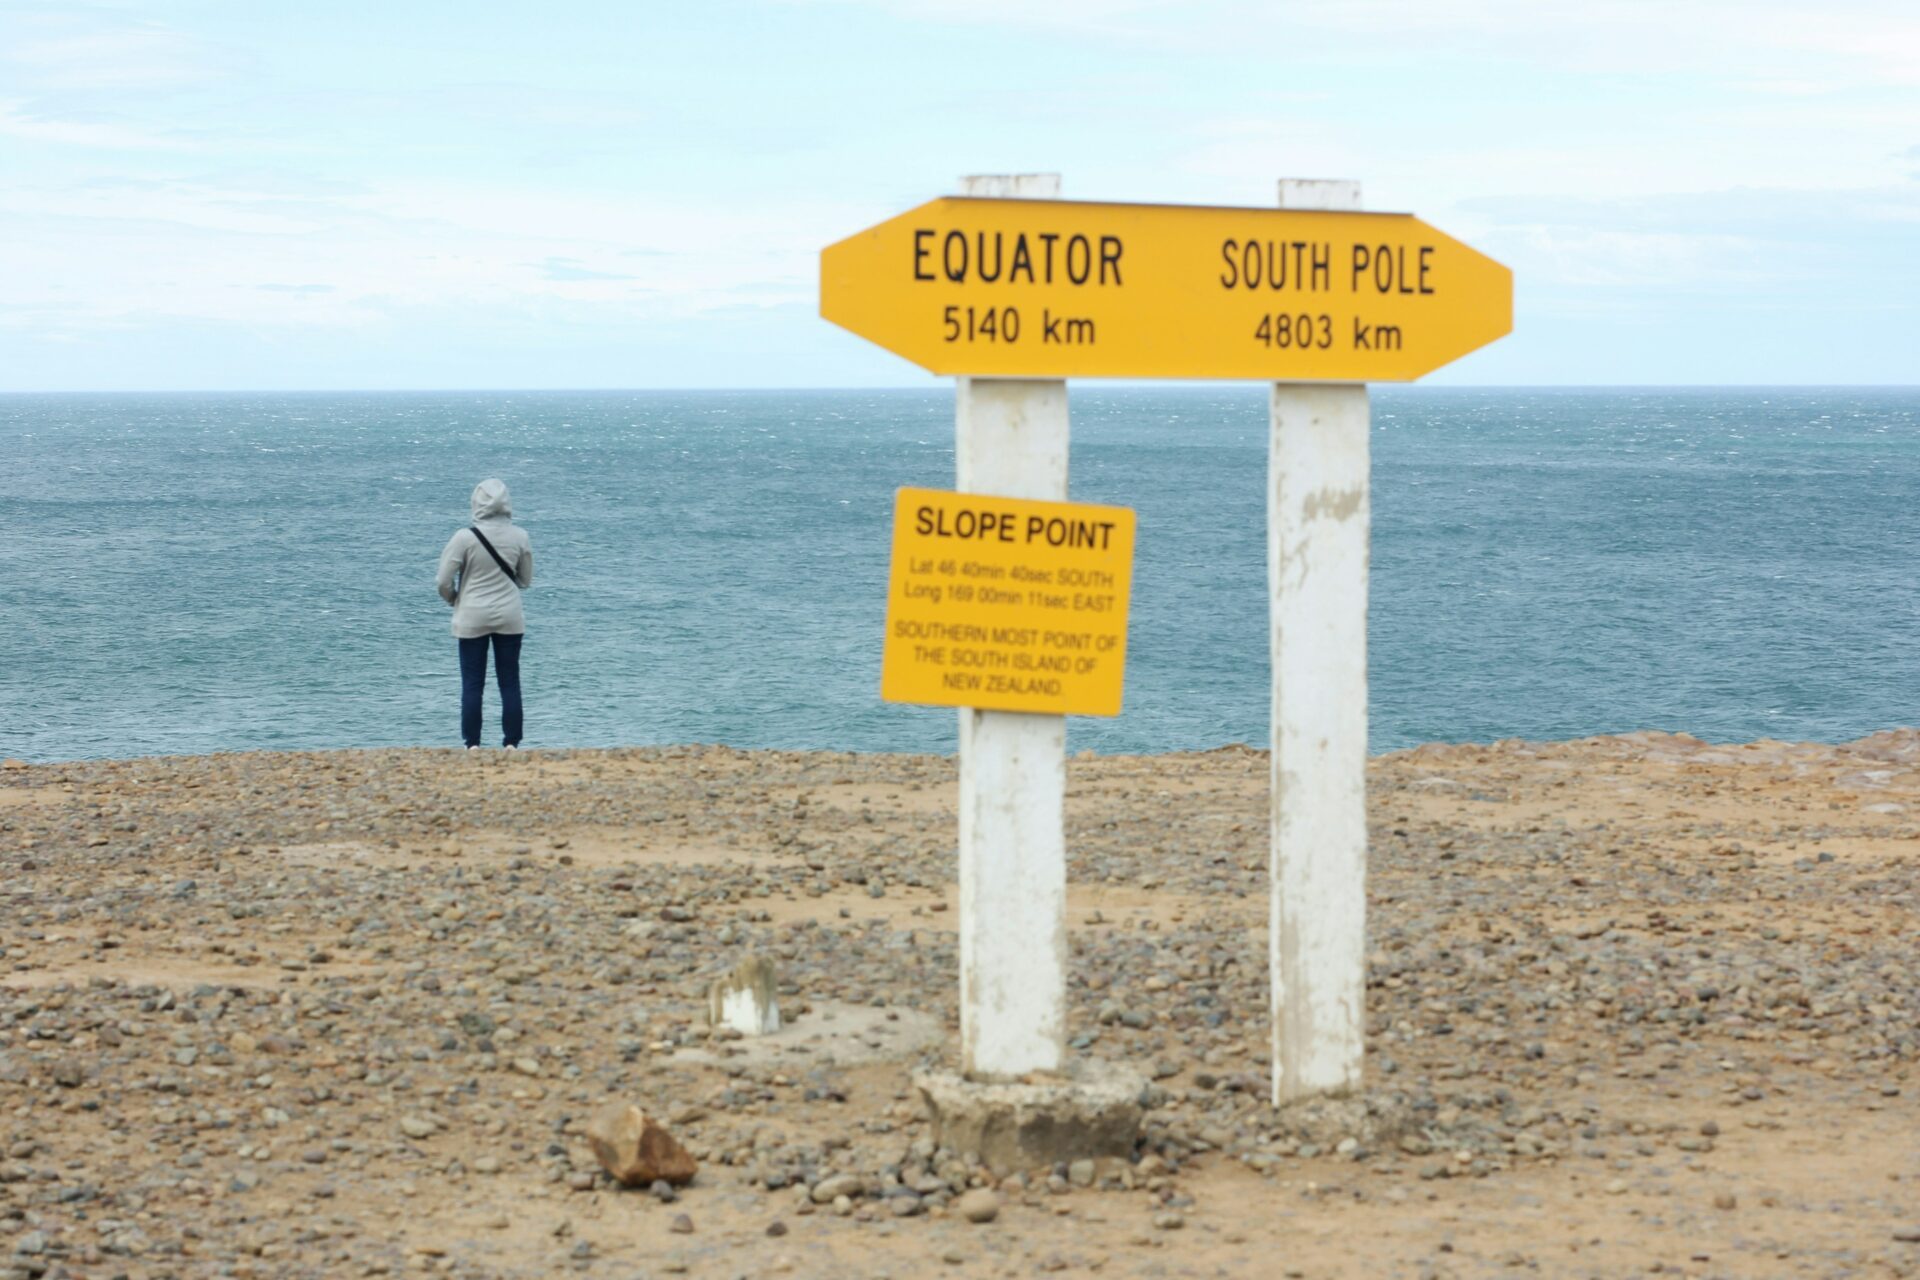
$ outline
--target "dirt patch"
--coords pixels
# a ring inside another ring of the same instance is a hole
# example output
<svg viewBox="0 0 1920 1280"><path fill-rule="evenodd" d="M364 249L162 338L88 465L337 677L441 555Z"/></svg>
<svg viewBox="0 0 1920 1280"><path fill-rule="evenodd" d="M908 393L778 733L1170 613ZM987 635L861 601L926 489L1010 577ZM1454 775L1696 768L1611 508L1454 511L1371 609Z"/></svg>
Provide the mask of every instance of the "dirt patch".
<svg viewBox="0 0 1920 1280"><path fill-rule="evenodd" d="M61 805L73 799L71 793L59 787L42 786L38 787L0 787L0 808L6 808Z"/></svg>

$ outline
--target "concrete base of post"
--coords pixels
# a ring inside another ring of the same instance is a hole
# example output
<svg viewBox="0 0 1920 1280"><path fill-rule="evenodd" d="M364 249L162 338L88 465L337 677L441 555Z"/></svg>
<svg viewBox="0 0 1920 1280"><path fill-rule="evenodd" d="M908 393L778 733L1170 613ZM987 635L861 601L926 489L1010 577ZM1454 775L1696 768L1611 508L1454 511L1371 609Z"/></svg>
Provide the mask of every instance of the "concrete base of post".
<svg viewBox="0 0 1920 1280"><path fill-rule="evenodd" d="M982 1083L951 1071L916 1072L912 1082L932 1116L934 1142L962 1156L973 1155L998 1175L1029 1171L1078 1160L1133 1156L1145 1110L1141 1099L1149 1084L1145 1077L1110 1064L1083 1061L1062 1077L1034 1082Z"/></svg>
<svg viewBox="0 0 1920 1280"><path fill-rule="evenodd" d="M1420 1135L1419 1117L1405 1094L1369 1091L1336 1096L1321 1096L1290 1103L1274 1109L1267 1124L1275 1135L1300 1143L1313 1143L1329 1154L1342 1151L1341 1144L1350 1139L1359 1150L1376 1151L1395 1147L1404 1137Z"/></svg>

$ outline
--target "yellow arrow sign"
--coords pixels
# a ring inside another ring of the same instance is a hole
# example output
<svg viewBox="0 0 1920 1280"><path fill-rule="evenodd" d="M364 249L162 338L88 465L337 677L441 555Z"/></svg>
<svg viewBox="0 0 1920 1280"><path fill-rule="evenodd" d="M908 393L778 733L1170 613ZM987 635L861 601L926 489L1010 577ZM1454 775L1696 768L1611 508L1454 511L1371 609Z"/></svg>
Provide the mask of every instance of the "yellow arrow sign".
<svg viewBox="0 0 1920 1280"><path fill-rule="evenodd" d="M1409 215L953 197L935 200L826 248L821 259L821 316L939 374L1020 377L1096 376L1327 381L1413 380L1510 332L1513 278L1507 268Z"/></svg>

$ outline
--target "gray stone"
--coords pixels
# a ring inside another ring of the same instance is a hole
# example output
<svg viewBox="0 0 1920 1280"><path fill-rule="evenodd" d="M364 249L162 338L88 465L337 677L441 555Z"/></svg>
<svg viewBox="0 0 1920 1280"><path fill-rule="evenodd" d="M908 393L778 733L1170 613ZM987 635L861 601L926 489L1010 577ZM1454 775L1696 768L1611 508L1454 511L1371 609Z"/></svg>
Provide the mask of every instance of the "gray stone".
<svg viewBox="0 0 1920 1280"><path fill-rule="evenodd" d="M968 1222L978 1224L990 1223L997 1218L1001 1207L1001 1200L998 1194L988 1188L976 1188L967 1191L959 1197L954 1206L956 1212Z"/></svg>
<svg viewBox="0 0 1920 1280"><path fill-rule="evenodd" d="M828 1204L843 1196L850 1199L860 1196L865 1190L864 1180L857 1174L837 1174L823 1179L814 1185L811 1191L811 1197L815 1204Z"/></svg>
<svg viewBox="0 0 1920 1280"><path fill-rule="evenodd" d="M1085 1062L1058 1079L1026 1083L986 1083L971 1081L951 1071L926 1071L915 1074L914 1082L933 1119L933 1141L958 1153L974 1155L997 1174L1093 1158L1130 1156L1138 1137L1143 1113L1140 1097L1147 1084L1144 1078L1112 1064Z"/></svg>

